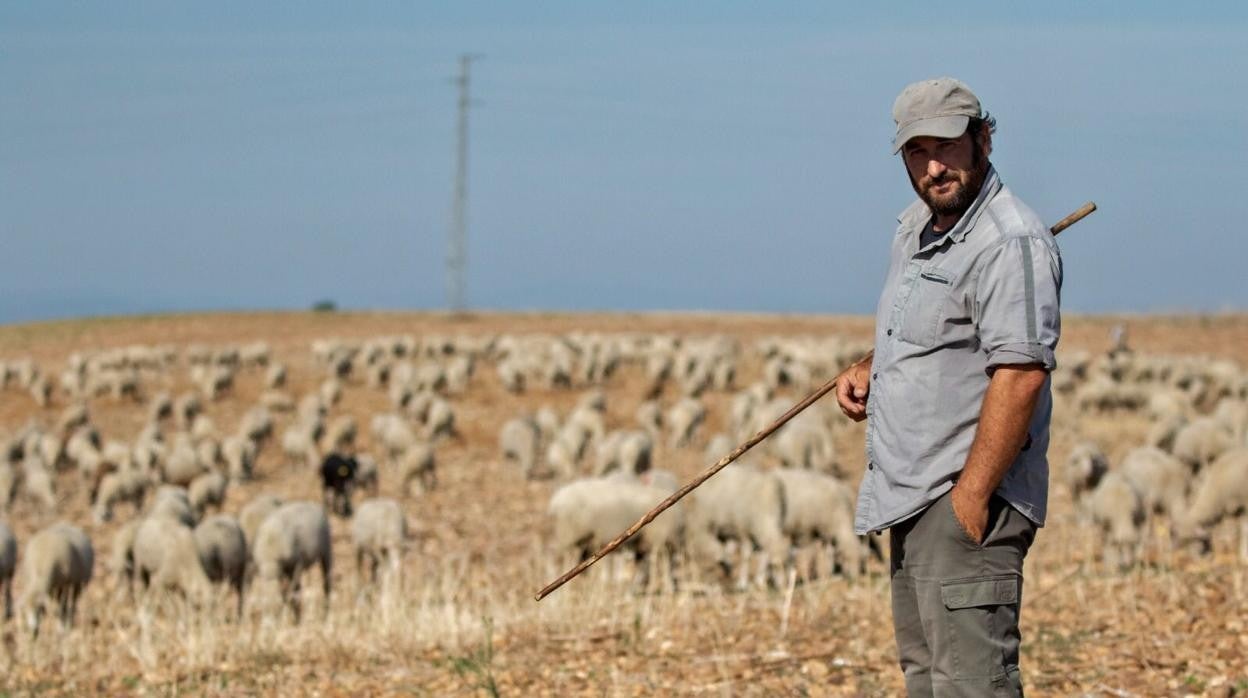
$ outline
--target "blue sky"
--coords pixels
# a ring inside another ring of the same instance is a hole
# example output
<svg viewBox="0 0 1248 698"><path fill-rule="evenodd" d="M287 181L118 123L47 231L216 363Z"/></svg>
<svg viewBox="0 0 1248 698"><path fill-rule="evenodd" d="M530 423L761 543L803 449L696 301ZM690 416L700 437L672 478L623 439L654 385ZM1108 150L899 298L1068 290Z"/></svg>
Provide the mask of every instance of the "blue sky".
<svg viewBox="0 0 1248 698"><path fill-rule="evenodd" d="M36 3L0 5L0 239L7 260L0 278L0 323L66 316L196 309L303 308L324 297L350 308L438 308L446 304L444 269L453 165L456 58L462 51L485 54L474 68L470 185L468 298L473 307L508 309L691 309L866 313L874 308L896 214L913 196L900 164L889 152L891 100L909 81L948 73L966 80L1001 122L993 158L1006 183L1050 221L1092 198L1102 210L1063 237L1066 308L1088 312L1248 309L1248 285L1241 280L1248 247L1234 214L1248 182L1241 160L1248 151L1248 12L1243 4L1099 3L960 3L956 11L918 4L748 3L399 3L283 3Z"/></svg>

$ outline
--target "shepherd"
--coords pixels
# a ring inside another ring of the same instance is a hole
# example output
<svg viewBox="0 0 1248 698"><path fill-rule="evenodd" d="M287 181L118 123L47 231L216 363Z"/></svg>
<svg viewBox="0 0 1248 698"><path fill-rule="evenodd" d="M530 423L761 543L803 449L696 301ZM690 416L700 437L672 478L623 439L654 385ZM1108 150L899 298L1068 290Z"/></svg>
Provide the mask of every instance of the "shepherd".
<svg viewBox="0 0 1248 698"><path fill-rule="evenodd" d="M874 351L836 377L836 397L843 412L854 421L867 420L866 443L867 464L860 486L855 525L858 534L890 531L890 573L895 640L909 696L1022 696L1019 619L1022 598L1024 558L1046 516L1051 395L1049 378L1060 333L1061 258L1052 233L1004 183L990 161L996 124L967 85L948 77L915 82L904 89L894 103L894 154L899 154L918 199L901 213L891 249L891 262L877 308Z"/></svg>

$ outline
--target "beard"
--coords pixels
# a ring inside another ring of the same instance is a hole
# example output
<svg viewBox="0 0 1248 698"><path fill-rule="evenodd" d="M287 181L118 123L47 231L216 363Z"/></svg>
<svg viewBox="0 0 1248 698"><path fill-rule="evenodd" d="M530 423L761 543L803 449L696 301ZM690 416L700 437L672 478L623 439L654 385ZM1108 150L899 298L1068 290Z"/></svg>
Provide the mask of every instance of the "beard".
<svg viewBox="0 0 1248 698"><path fill-rule="evenodd" d="M959 216L967 210L978 195L986 178L990 164L979 146L976 142L973 146L971 169L962 170L946 169L937 179L926 175L917 181L911 178L913 188L919 196L934 214L941 215ZM947 192L938 193L933 190L940 185L950 185Z"/></svg>

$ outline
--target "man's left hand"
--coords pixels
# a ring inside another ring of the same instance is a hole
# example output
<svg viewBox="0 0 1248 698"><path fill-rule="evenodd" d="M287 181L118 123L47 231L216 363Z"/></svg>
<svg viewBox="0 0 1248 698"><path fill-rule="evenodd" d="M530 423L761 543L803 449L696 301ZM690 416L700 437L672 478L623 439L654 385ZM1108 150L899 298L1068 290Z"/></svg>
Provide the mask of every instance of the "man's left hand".
<svg viewBox="0 0 1248 698"><path fill-rule="evenodd" d="M978 544L982 544L988 524L988 499L972 493L961 487L955 485L951 492L951 503L953 512L959 524L971 540Z"/></svg>

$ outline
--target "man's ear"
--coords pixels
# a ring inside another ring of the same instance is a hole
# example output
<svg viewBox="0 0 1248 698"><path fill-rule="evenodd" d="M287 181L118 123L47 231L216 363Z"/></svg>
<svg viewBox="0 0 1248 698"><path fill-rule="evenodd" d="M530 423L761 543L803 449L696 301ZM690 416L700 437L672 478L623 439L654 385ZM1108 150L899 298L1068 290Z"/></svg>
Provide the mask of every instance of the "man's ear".
<svg viewBox="0 0 1248 698"><path fill-rule="evenodd" d="M982 151L985 158L990 157L992 153L992 135L989 127L986 123L981 126L980 132L977 137Z"/></svg>

